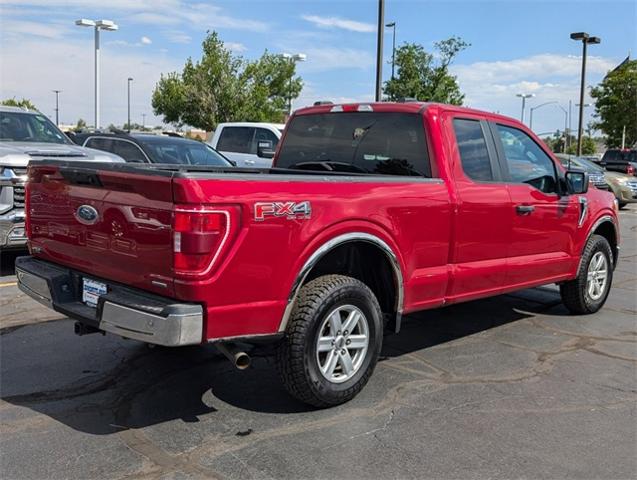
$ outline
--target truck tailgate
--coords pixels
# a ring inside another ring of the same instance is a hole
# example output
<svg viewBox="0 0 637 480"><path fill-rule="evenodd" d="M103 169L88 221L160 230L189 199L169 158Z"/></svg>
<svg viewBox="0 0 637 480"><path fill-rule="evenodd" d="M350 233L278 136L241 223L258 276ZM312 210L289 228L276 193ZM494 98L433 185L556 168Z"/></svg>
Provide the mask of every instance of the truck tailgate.
<svg viewBox="0 0 637 480"><path fill-rule="evenodd" d="M151 175L90 167L83 167L40 164L30 167L27 199L28 227L34 256L105 279L169 296L174 294L172 270L172 175L168 172L157 172Z"/></svg>

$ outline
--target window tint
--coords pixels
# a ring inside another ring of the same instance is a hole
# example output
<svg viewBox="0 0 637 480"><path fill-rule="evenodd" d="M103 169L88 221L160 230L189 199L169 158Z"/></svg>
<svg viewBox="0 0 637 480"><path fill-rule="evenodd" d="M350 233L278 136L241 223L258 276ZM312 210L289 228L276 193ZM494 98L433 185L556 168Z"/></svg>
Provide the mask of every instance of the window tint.
<svg viewBox="0 0 637 480"><path fill-rule="evenodd" d="M209 146L201 142L191 140L172 138L159 137L140 140L146 149L151 152L151 157L155 163L195 165L206 165L227 167L231 165L223 156Z"/></svg>
<svg viewBox="0 0 637 480"><path fill-rule="evenodd" d="M497 124L497 128L504 152L511 180L517 183L526 183L546 193L555 193L557 188L555 166L549 156L525 133L517 129Z"/></svg>
<svg viewBox="0 0 637 480"><path fill-rule="evenodd" d="M476 120L459 119L455 119L453 123L463 170L469 178L479 181L490 181L494 179L486 143L480 122Z"/></svg>
<svg viewBox="0 0 637 480"><path fill-rule="evenodd" d="M50 120L40 113L4 112L0 112L0 141L29 142L38 142L64 144L70 143L68 139Z"/></svg>
<svg viewBox="0 0 637 480"><path fill-rule="evenodd" d="M332 113L296 116L290 124L277 161L277 167L364 173L383 175L411 175L431 177L431 172L422 117L416 114L361 112L336 112Z"/></svg>
<svg viewBox="0 0 637 480"><path fill-rule="evenodd" d="M109 152L114 153L113 147L112 140L108 138L92 137L86 141L85 146L89 148L92 148Z"/></svg>
<svg viewBox="0 0 637 480"><path fill-rule="evenodd" d="M252 146L252 141L254 133L254 128L250 127L223 127L217 146L218 151L224 151L240 153L250 153Z"/></svg>
<svg viewBox="0 0 637 480"><path fill-rule="evenodd" d="M272 148L275 149L277 145L279 140L274 133L269 130L262 128L256 128L254 139L251 151L251 153L256 154L257 152L258 142L264 140L272 142Z"/></svg>
<svg viewBox="0 0 637 480"><path fill-rule="evenodd" d="M137 162L148 163L146 158L138 146L128 141L123 140L113 139L113 152L121 157L128 162Z"/></svg>

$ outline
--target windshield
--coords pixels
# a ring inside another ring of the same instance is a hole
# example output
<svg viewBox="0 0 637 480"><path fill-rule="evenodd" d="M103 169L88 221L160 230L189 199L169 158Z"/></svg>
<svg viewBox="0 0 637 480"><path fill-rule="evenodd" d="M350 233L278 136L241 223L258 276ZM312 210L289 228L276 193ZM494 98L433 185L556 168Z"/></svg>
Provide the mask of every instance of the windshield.
<svg viewBox="0 0 637 480"><path fill-rule="evenodd" d="M385 175L432 176L427 151L423 121L421 115L402 113L347 112L335 112L322 114L301 115L294 118L289 126L277 160L276 167L312 170L349 172Z"/></svg>
<svg viewBox="0 0 637 480"><path fill-rule="evenodd" d="M228 167L232 164L224 157L206 144L195 141L176 139L173 140L164 138L153 140L143 140L144 145L152 152L152 156L157 163L195 165L207 165Z"/></svg>
<svg viewBox="0 0 637 480"><path fill-rule="evenodd" d="M591 161L586 159L581 158L577 158L575 161L581 165L584 168L589 171L603 173L604 169L598 165Z"/></svg>
<svg viewBox="0 0 637 480"><path fill-rule="evenodd" d="M62 144L67 144L71 143L63 133L45 116L39 113L13 112L0 111L0 141L29 142L36 142Z"/></svg>

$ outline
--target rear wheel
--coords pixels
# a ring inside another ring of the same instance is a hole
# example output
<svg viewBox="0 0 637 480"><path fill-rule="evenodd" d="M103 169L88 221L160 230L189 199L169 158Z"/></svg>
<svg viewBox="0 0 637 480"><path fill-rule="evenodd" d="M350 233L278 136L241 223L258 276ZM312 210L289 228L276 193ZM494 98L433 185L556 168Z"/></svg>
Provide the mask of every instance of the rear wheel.
<svg viewBox="0 0 637 480"><path fill-rule="evenodd" d="M566 282L559 287L563 303L572 313L581 314L595 313L602 307L605 302L611 287L613 271L613 259L611 248L607 240L599 235L592 235L583 252L578 275L574 280Z"/></svg>
<svg viewBox="0 0 637 480"><path fill-rule="evenodd" d="M277 363L284 385L291 395L304 402L319 407L325 407L341 404L355 397L368 381L375 367L382 344L382 313L376 297L365 284L353 278L340 275L326 275L311 281L301 289L287 327L286 336L278 348Z"/></svg>

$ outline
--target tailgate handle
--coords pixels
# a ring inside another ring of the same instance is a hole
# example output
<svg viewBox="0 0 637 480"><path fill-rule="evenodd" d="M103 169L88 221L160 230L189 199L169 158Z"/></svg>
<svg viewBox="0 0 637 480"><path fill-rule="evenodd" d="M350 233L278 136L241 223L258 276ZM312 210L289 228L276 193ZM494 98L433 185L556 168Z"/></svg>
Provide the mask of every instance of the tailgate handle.
<svg viewBox="0 0 637 480"><path fill-rule="evenodd" d="M517 213L521 215L528 215L532 213L535 209L536 208L532 205L517 205L516 208Z"/></svg>
<svg viewBox="0 0 637 480"><path fill-rule="evenodd" d="M98 174L97 171L91 170L81 169L83 170L66 167L62 167L59 171L62 176L71 184L95 186L99 187L103 186Z"/></svg>

